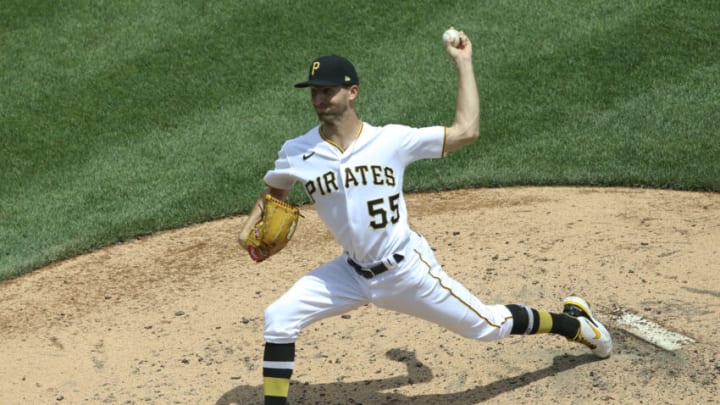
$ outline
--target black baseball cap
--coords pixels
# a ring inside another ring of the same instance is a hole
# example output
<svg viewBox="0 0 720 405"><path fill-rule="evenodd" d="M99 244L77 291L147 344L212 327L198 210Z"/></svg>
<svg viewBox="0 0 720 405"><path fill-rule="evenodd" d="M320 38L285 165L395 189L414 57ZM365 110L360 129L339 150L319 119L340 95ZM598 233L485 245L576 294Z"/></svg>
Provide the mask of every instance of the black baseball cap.
<svg viewBox="0 0 720 405"><path fill-rule="evenodd" d="M307 81L295 84L295 87L302 88L312 86L344 86L348 85L359 84L359 80L355 69L352 63L345 58L337 55L326 55L315 59L310 65L308 77Z"/></svg>

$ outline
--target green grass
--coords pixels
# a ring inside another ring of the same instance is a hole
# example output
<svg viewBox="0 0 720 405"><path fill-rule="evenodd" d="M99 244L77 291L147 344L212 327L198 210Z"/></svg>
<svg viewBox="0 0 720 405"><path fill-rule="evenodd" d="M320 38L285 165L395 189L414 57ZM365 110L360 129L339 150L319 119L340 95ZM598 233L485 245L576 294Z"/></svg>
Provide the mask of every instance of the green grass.
<svg viewBox="0 0 720 405"><path fill-rule="evenodd" d="M322 10L309 1L82 1L58 2L7 0L0 11L0 279L13 277L56 260L143 234L246 212L262 187L261 178L272 165L282 141L300 134L316 123L306 93L291 86L305 77L308 62L318 54L341 53L355 62L361 78L360 115L374 124L403 123L416 126L449 124L454 113L455 71L440 45L440 34L451 23L465 30L474 41L476 68L482 101L482 138L444 160L418 163L409 169L406 190L419 191L472 187L561 184L649 187L720 191L720 142L716 139L720 120L720 10L715 1L594 1L572 4L561 1L472 2L400 1L381 14L371 2L331 2ZM307 201L298 188L290 198L298 204Z"/></svg>

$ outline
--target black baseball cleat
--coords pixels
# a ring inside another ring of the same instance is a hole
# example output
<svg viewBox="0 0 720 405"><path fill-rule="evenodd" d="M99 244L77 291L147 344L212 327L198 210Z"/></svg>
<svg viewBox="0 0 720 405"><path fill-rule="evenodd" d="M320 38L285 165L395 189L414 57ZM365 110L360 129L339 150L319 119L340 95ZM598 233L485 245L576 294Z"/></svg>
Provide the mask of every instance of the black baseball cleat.
<svg viewBox="0 0 720 405"><path fill-rule="evenodd" d="M563 313L576 318L580 323L581 326L576 336L570 340L583 344L591 349L594 355L600 358L605 358L609 357L613 347L612 338L606 327L594 317L587 302L581 298L576 296L571 296L564 299L563 304Z"/></svg>

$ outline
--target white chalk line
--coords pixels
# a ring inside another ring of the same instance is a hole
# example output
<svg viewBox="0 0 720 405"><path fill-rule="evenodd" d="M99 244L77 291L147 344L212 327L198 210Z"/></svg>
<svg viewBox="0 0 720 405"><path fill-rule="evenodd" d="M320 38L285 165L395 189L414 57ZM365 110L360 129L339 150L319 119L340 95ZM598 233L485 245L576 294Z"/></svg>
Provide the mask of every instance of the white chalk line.
<svg viewBox="0 0 720 405"><path fill-rule="evenodd" d="M619 316L612 317L617 327L649 343L668 351L680 350L683 346L696 342L691 338L678 333L667 330L658 324L641 316L624 310Z"/></svg>

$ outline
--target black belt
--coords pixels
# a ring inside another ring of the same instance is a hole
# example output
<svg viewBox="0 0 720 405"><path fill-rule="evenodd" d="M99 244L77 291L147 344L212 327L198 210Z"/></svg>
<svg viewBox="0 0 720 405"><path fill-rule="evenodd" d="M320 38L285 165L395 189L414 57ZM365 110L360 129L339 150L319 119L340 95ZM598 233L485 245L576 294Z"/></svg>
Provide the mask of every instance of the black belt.
<svg viewBox="0 0 720 405"><path fill-rule="evenodd" d="M369 279L374 277L385 272L390 269L383 263L380 263L371 267L364 267L354 262L351 258L347 258L347 263L354 268L357 273L363 277ZM393 257L396 263L401 263L405 256L399 254L394 254Z"/></svg>

